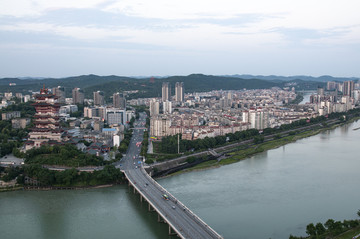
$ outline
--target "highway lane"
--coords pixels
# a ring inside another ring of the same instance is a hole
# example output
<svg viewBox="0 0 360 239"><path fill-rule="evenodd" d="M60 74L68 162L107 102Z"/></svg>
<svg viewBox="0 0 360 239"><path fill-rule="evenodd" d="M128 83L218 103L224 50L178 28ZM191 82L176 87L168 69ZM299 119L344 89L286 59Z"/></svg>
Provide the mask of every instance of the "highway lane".
<svg viewBox="0 0 360 239"><path fill-rule="evenodd" d="M135 122L135 126L130 144L126 155L120 163L121 167L120 168L124 171L127 178L132 182L134 187L152 204L168 224L172 226L182 238L222 238L215 231L199 218L190 210L167 191L147 174L143 168L143 162L139 163L139 155L141 148L136 146L136 142L142 142L143 138L143 129L137 129L137 127L143 127L146 118L144 114L140 114L140 119ZM165 194L169 196L169 200L165 200L162 195Z"/></svg>

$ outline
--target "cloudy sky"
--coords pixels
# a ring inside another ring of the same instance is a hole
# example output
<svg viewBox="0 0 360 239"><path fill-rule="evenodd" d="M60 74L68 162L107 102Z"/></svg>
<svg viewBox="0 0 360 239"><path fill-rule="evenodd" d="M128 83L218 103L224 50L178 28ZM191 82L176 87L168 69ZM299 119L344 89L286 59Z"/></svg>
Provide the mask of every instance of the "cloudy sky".
<svg viewBox="0 0 360 239"><path fill-rule="evenodd" d="M360 1L354 0L200 0L0 0L0 77L22 77L26 76L61 77L85 74L139 76L184 75L198 73L219 75L228 74L281 75L308 75L317 76L324 75L360 77Z"/></svg>

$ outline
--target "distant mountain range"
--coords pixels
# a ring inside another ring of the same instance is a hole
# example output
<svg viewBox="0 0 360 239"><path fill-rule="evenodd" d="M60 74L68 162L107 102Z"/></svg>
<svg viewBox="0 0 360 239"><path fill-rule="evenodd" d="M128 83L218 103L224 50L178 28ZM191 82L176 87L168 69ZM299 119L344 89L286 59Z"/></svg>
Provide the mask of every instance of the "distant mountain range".
<svg viewBox="0 0 360 239"><path fill-rule="evenodd" d="M110 97L115 92L119 92L133 90L138 90L138 93L130 95L129 98L144 97L156 97L161 96L161 86L163 82L170 82L171 86L172 96L174 92L175 81L184 82L185 92L201 92L215 90L259 89L263 88L280 87L282 88L286 86L293 87L297 90L311 90L325 86L325 81L335 81L358 80L358 78L339 78L328 76L315 77L305 76L293 76L289 77L277 76L230 75L220 76L197 74L192 74L187 76L151 77L128 77L111 75L111 76L86 75L63 78L33 78L29 77L19 78L4 78L0 79L0 92L9 92L26 94L30 91L37 91L44 86L50 88L55 87L59 85L65 87L67 97L71 97L71 90L76 87L83 88L86 97L91 98L94 91L104 91L106 97ZM15 83L16 85L9 86L10 83Z"/></svg>
<svg viewBox="0 0 360 239"><path fill-rule="evenodd" d="M272 75L268 76L256 75L249 75L245 74L241 75L235 74L237 75L224 75L227 77L235 77L245 79L259 79L263 80L280 81L288 81L297 80L312 81L321 82L336 81L340 82L347 81L355 81L359 80L359 78L353 77L336 77L325 75L319 77L305 76L302 75L298 76L278 76Z"/></svg>

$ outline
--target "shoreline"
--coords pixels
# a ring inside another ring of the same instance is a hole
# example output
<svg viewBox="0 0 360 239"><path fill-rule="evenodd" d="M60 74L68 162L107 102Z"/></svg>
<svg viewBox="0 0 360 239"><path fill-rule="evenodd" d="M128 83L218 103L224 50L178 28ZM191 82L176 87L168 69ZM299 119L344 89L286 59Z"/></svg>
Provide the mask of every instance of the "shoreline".
<svg viewBox="0 0 360 239"><path fill-rule="evenodd" d="M246 152L247 149L240 150L236 151L230 153L231 155L220 161L215 160L214 164L209 164L208 161L203 162L193 167L187 168L165 176L157 178L160 179L178 175L185 173L192 172L202 171L220 167L226 165L236 163L249 158L255 155L269 150L278 148L287 144L295 142L301 139L307 138L318 134L324 131L328 130L332 130L338 127L358 121L360 117L355 117L347 121L342 123L329 126L320 129L308 131L304 132L304 133L286 136L282 138L261 143L262 144L254 145L255 147L248 148L256 150L252 152ZM245 154L241 155L241 152L245 152ZM270 147L265 147L270 145Z"/></svg>
<svg viewBox="0 0 360 239"><path fill-rule="evenodd" d="M3 192L22 191L46 191L69 190L79 190L96 189L103 188L112 187L119 184L126 184L124 183L116 183L112 184L106 184L90 186L79 187L73 186L31 186L17 185L13 187L2 188L0 189L0 193Z"/></svg>
<svg viewBox="0 0 360 239"><path fill-rule="evenodd" d="M307 131L302 133L293 135L289 135L279 139L268 141L252 146L246 149L240 149L236 151L227 154L230 155L220 161L216 160L209 160L198 164L192 167L188 168L169 174L165 176L153 178L155 179L161 179L170 177L190 172L195 172L218 168L222 166L231 164L236 163L249 158L259 153L265 152L269 150L278 148L287 144L295 142L298 140L313 136L327 130L332 130L338 127L355 122L360 119L360 117L355 117L347 121L342 123L329 126L320 129ZM111 187L117 184L107 184L105 185L99 185L80 187L73 186L63 187L52 186L46 187L39 187L20 186L11 188L7 188L4 190L0 190L0 192L18 191L20 190L29 191L33 191L37 190L41 191L56 190L81 190L102 188Z"/></svg>

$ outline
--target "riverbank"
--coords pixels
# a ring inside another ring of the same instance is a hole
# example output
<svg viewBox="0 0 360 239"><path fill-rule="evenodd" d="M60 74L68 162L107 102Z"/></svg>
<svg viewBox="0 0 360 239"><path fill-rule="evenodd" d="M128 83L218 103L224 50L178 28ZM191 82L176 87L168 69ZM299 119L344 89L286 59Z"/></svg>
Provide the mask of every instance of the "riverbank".
<svg viewBox="0 0 360 239"><path fill-rule="evenodd" d="M221 167L221 166L235 163L248 158L262 152L280 147L290 143L296 142L298 140L316 135L322 132L327 130L331 130L344 125L352 123L360 119L360 117L355 117L351 119L342 123L324 127L319 129L315 130L306 131L302 133L298 133L294 135L290 135L280 138L247 147L241 146L234 150L233 152L226 154L225 158L219 161L217 160L211 160L200 163L193 167L184 169L168 175L164 177L167 177L177 175L188 172L207 170L209 169Z"/></svg>
<svg viewBox="0 0 360 239"><path fill-rule="evenodd" d="M67 187L47 186L27 186L17 185L13 187L6 187L0 188L0 193L3 192L17 191L21 190L30 191L40 191L59 190L78 190L93 189L97 189L111 187L115 185L116 184L105 184L103 185L98 185L82 187L72 187L74 186Z"/></svg>

